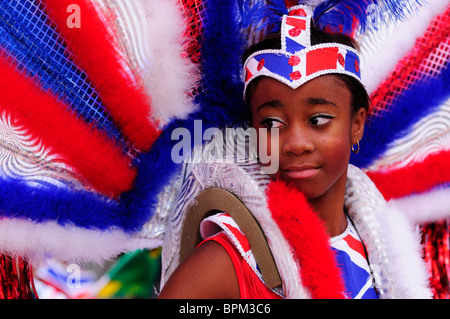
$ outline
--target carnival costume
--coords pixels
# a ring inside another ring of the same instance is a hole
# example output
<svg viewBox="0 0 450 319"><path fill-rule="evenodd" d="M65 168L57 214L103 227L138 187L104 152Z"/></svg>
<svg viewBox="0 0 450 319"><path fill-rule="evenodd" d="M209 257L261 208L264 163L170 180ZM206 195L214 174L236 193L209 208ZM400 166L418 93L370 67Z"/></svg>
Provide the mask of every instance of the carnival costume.
<svg viewBox="0 0 450 319"><path fill-rule="evenodd" d="M312 5L314 22L321 29L346 33L361 40L362 50L359 63L353 51L336 49L334 70L345 70L362 79L372 98L373 108L358 155L352 156L347 179L346 209L367 250L369 263L379 298L429 298L428 278L420 258L419 233L410 228L410 219L422 226L433 295L445 298L449 295L445 282L448 251L439 237L449 235L448 220L429 226L424 224L449 217L448 206L450 173L448 168L449 28L448 0L417 8L416 1L294 1L143 0L124 1L100 0L19 0L0 3L0 116L1 144L0 241L2 298L23 298L32 296L28 281L32 275L28 265L38 265L50 258L70 262L99 262L136 249L162 247L162 285L180 262L182 234L188 212L196 208L195 199L210 188L226 190L228 195L244 204L267 239L267 245L253 251L255 261L248 264L257 277L280 296L290 298L339 298L344 292L338 268L334 267L323 225L298 192L271 181L256 162L202 161L202 156L213 148L215 141L207 143L202 139L209 128L245 128L244 85L255 73L271 71L269 58L249 65L245 75L240 60L244 47L257 41L296 4ZM382 24L392 17L401 21L408 13L419 18L410 20L416 32L405 37ZM289 66L298 68L282 75L297 81L304 81L303 56L286 61ZM195 146L177 162L173 150L179 145L178 137L190 135ZM303 252L304 239L313 242L322 259ZM270 249L271 258L259 258L260 250ZM296 215L300 206L288 206L289 201L299 203L304 214ZM291 218L303 218L304 229ZM197 238L186 240L192 246L198 245Z"/></svg>

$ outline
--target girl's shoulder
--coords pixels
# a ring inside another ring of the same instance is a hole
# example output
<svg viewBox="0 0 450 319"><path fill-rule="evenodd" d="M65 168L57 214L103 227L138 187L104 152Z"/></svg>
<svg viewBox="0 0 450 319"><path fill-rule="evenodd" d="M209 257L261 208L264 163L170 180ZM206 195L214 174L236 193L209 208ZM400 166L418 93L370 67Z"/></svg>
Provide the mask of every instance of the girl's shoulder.
<svg viewBox="0 0 450 319"><path fill-rule="evenodd" d="M268 298L276 299L284 297L281 289L269 289L265 284L256 260L253 254L252 249L246 236L241 230L231 216L224 212L220 212L204 219L200 225L200 231L204 240L200 245L208 241L215 241L222 245L229 255L233 263L239 286L241 299L253 298L257 298L261 299Z"/></svg>
<svg viewBox="0 0 450 319"><path fill-rule="evenodd" d="M207 241L200 245L188 256L184 262L179 265L165 284L159 296L162 299L232 299L239 298L239 290L237 281L234 274L235 270L232 261L223 246L213 241Z"/></svg>

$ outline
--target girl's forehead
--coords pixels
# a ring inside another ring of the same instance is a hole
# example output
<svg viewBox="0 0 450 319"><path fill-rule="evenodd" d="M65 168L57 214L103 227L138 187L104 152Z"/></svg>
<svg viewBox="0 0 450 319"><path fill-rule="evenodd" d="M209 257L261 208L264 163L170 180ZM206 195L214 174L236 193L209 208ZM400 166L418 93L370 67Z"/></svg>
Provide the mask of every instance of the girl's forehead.
<svg viewBox="0 0 450 319"><path fill-rule="evenodd" d="M255 87L250 98L250 105L264 103L264 101L274 99L283 101L291 99L325 98L333 100L351 100L351 93L347 86L335 75L323 75L307 82L298 88L294 89L272 78L261 78L255 85Z"/></svg>

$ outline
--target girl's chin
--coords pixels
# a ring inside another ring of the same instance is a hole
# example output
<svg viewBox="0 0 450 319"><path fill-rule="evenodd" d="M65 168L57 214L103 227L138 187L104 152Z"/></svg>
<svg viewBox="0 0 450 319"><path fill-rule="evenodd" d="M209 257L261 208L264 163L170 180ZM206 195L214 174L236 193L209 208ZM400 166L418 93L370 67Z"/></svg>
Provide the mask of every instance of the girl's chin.
<svg viewBox="0 0 450 319"><path fill-rule="evenodd" d="M299 191L304 194L304 195L308 200L313 199L320 197L323 193L319 191L310 185L308 185L308 180L302 179L296 179L288 178L282 174L275 173L277 174L270 174L271 179L275 181L275 180L279 180L283 181L287 184L294 187Z"/></svg>

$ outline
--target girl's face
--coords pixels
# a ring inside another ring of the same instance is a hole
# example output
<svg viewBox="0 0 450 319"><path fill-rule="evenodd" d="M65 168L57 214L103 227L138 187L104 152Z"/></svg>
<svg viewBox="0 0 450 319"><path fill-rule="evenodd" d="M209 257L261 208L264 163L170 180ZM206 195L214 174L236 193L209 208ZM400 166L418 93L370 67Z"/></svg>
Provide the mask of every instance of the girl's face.
<svg viewBox="0 0 450 319"><path fill-rule="evenodd" d="M327 193L345 189L346 176L352 144L356 144L356 139L361 140L363 132L366 113L362 107L354 116L351 111L351 93L345 84L334 75L323 75L307 82L295 90L271 78L261 78L256 84L249 101L251 110L253 125L259 133L259 128L278 128L279 170L272 178L278 177L288 183L292 183L310 199L316 199ZM265 152L275 146L269 135Z"/></svg>

